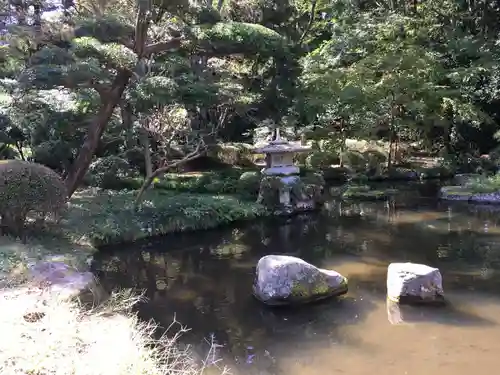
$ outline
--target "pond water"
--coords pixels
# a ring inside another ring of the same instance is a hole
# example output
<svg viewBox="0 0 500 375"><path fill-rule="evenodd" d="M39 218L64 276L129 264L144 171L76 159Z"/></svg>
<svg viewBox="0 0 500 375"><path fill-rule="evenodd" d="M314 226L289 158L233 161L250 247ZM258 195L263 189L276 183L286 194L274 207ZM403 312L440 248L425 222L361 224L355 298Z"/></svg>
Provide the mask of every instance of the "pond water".
<svg viewBox="0 0 500 375"><path fill-rule="evenodd" d="M181 338L201 355L205 355L211 337L220 345L217 354L234 374L346 374L353 375L370 373L463 375L473 373L489 373L499 362L496 350L500 345L500 208L441 203L435 199L436 186L410 184L391 202L355 203L328 202L323 213L286 220L263 221L226 229L180 235L103 251L95 260L94 269L106 288L124 288L145 289L148 301L139 307L140 317L153 320L167 328L174 317L192 330ZM295 255L320 267L334 269L349 278L349 293L342 297L294 309L265 307L253 298L251 292L254 268L260 257L270 253ZM440 268L444 279L444 288L451 305L445 307L408 307L403 310L404 324L390 324L385 298L387 265L394 261L422 262Z"/></svg>

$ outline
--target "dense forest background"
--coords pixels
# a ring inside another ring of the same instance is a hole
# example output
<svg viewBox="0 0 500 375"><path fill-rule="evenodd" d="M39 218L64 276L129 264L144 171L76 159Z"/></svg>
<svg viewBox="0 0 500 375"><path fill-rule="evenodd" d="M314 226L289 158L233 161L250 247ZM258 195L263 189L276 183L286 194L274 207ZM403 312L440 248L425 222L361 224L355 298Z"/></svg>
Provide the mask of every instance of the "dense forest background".
<svg viewBox="0 0 500 375"><path fill-rule="evenodd" d="M313 167L335 163L349 138L386 141L389 145L389 168L395 143L413 144L420 151L440 157L459 168L487 153L496 157L498 124L500 120L500 38L500 6L492 0L331 1L323 0L220 0L216 1L158 0L87 0L77 1L9 0L3 2L0 21L2 43L0 49L0 153L3 158L19 158L43 163L61 174L71 195L82 184L91 168L146 175L153 179L164 171L215 149L220 144L253 142L259 134L267 134L279 126L286 138L314 140Z"/></svg>

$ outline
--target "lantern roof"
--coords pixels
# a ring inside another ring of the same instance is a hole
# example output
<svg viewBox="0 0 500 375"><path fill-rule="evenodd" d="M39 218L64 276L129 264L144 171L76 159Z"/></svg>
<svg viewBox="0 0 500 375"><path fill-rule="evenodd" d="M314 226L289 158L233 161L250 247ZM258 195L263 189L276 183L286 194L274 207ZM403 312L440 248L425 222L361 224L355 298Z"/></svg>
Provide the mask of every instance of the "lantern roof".
<svg viewBox="0 0 500 375"><path fill-rule="evenodd" d="M311 150L311 147L302 145L300 141L294 142L289 141L285 140L280 137L279 129L276 129L276 139L265 144L259 147L254 148L251 152L258 154L289 153L307 152Z"/></svg>

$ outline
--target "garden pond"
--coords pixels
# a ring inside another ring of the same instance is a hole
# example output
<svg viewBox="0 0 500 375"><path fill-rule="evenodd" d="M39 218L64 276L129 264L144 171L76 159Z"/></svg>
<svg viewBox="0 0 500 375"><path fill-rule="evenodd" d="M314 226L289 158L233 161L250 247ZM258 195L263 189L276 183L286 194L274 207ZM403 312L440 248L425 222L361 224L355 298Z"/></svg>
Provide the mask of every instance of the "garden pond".
<svg viewBox="0 0 500 375"><path fill-rule="evenodd" d="M191 345L197 354L205 356L212 338L219 346L209 359L218 358L231 369L231 374L274 374L299 375L334 374L363 375L373 372L415 375L425 374L456 375L488 373L499 364L496 348L500 346L500 207L441 202L436 198L439 187L436 183L408 183L396 186L399 193L393 195L390 201L358 202L327 201L323 211L312 215L255 222L223 229L174 235L144 242L104 249L95 257L93 269L106 289L127 288L144 291L149 300L138 307L139 316L168 328L174 317L192 330L182 336L182 343ZM251 295L254 270L258 259L267 254L286 254L296 256L323 268L335 269L349 279L348 295L297 308L269 308L260 303ZM403 324L391 324L391 310L386 303L386 273L389 262L421 262L441 268L448 305L444 307L406 307L402 310Z"/></svg>

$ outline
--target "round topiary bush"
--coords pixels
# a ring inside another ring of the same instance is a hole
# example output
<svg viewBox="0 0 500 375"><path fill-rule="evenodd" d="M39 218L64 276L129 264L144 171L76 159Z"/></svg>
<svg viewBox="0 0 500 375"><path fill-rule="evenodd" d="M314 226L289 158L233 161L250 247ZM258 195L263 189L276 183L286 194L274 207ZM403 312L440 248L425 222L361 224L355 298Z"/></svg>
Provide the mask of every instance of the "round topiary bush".
<svg viewBox="0 0 500 375"><path fill-rule="evenodd" d="M67 191L65 186L59 175L52 170L40 164L16 160L5 160L0 162L0 210L1 224L2 228L5 232L17 235L21 235L28 215L35 215L39 218L45 219L49 213L57 217L65 206L67 199Z"/></svg>
<svg viewBox="0 0 500 375"><path fill-rule="evenodd" d="M98 159L90 165L88 173L89 175L88 180L92 186L96 186L105 189L113 189L121 187L122 180L129 175L132 170L128 161L117 156L106 156Z"/></svg>
<svg viewBox="0 0 500 375"><path fill-rule="evenodd" d="M261 176L260 172L243 172L239 178L238 185L238 192L246 193L257 196L259 191Z"/></svg>
<svg viewBox="0 0 500 375"><path fill-rule="evenodd" d="M307 156L306 161L306 165L311 168L315 169L320 168L318 169L326 168L332 165L338 164L340 160L339 156L336 152L322 151L317 150L313 152Z"/></svg>

